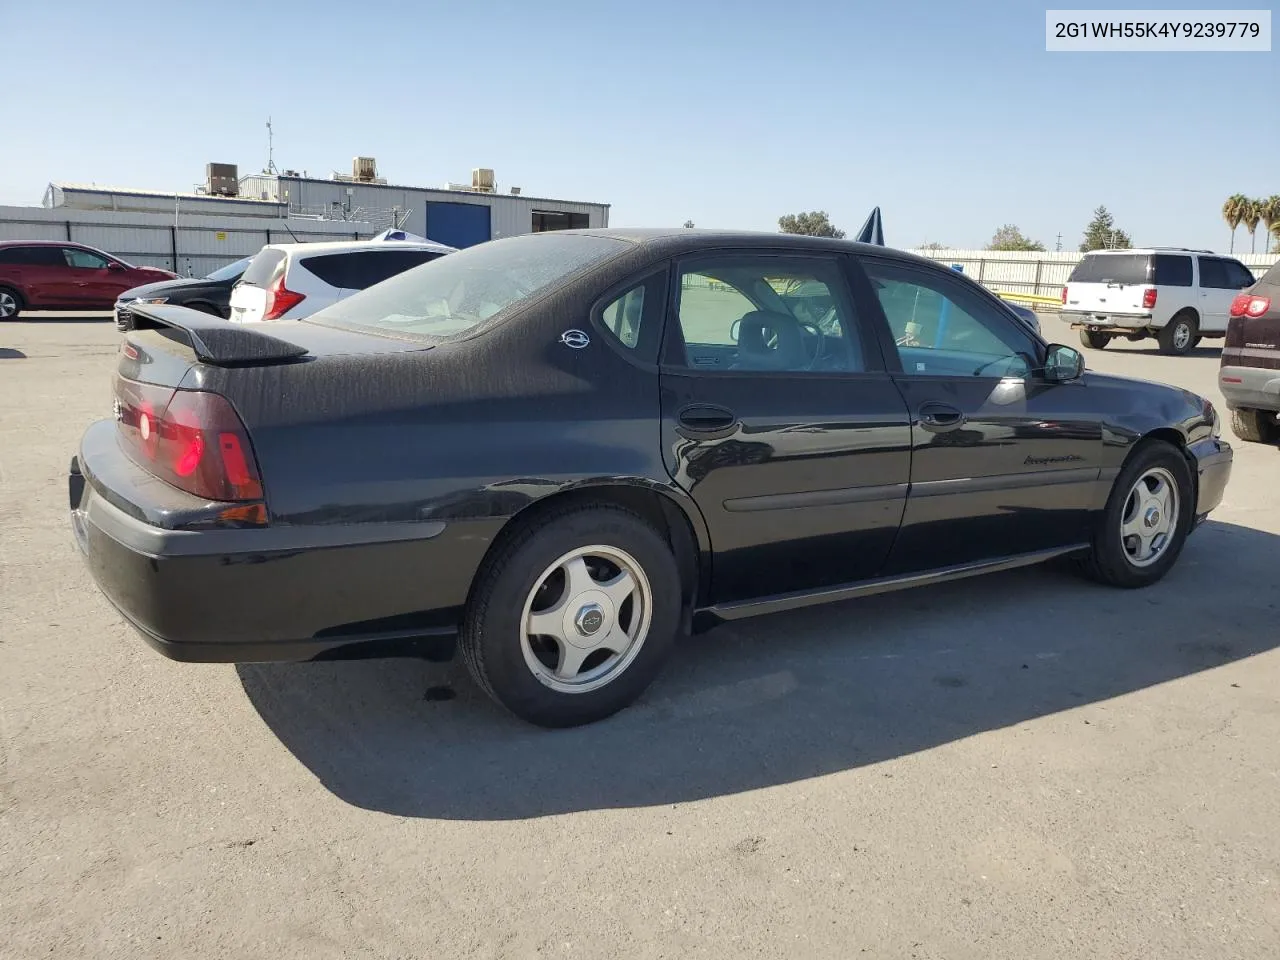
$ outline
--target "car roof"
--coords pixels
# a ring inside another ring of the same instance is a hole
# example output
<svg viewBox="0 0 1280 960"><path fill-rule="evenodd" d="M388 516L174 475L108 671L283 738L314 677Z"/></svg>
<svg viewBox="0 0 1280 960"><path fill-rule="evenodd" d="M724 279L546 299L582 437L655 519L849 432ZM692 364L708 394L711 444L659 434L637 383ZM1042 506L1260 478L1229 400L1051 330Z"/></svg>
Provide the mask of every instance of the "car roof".
<svg viewBox="0 0 1280 960"><path fill-rule="evenodd" d="M590 228L581 230L552 231L531 236L574 234L615 239L645 246L660 247L663 255L686 253L711 248L752 248L767 249L794 248L798 251L804 250L862 254L872 256L883 256L938 267L938 262L896 248L848 240L763 231L722 230L691 228Z"/></svg>
<svg viewBox="0 0 1280 960"><path fill-rule="evenodd" d="M68 246L79 247L97 252L105 252L93 246L76 241L60 240L56 241L50 240L8 240L0 242L0 247L27 246L55 246L59 247Z"/></svg>
<svg viewBox="0 0 1280 960"><path fill-rule="evenodd" d="M432 241L368 240L356 241L327 241L308 243L285 243L268 245L263 248L282 252L288 255L296 255L304 253L329 253L358 252L389 249L438 251L443 253L456 252L457 248Z"/></svg>
<svg viewBox="0 0 1280 960"><path fill-rule="evenodd" d="M1196 254L1220 257L1227 259L1234 259L1233 255L1223 255L1207 249L1198 249L1175 247L1144 247L1138 248L1101 249L1086 252L1086 256L1100 255L1104 256L1115 255L1187 254Z"/></svg>

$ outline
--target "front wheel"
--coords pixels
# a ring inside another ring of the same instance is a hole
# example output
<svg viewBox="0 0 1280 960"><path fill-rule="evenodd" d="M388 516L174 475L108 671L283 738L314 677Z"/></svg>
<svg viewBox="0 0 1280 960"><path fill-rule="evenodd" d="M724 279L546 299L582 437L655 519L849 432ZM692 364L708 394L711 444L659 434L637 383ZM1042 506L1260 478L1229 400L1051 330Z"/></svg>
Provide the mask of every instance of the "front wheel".
<svg viewBox="0 0 1280 960"><path fill-rule="evenodd" d="M477 578L460 637L462 656L475 681L493 698L521 719L546 727L569 727L603 719L633 702L656 677L672 647L680 623L681 588L675 560L665 540L637 515L617 507L600 505L547 516L520 529L487 560Z"/></svg>
<svg viewBox="0 0 1280 960"><path fill-rule="evenodd" d="M1093 579L1114 586L1130 588L1145 587L1162 579L1175 563L1190 530L1194 515L1193 492L1190 469L1182 452L1162 440L1144 441L1133 453L1115 481L1106 508L1093 538L1090 554L1083 562L1084 572Z"/></svg>
<svg viewBox="0 0 1280 960"><path fill-rule="evenodd" d="M1080 340L1084 346L1096 349L1103 349L1108 345L1112 338L1112 334L1082 328L1079 332Z"/></svg>

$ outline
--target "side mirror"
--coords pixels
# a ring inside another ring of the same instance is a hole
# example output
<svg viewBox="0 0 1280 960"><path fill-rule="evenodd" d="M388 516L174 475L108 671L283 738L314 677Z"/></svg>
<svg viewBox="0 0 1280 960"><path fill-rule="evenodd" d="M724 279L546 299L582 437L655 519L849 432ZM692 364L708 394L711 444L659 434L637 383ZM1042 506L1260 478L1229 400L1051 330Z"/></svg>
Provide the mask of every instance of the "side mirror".
<svg viewBox="0 0 1280 960"><path fill-rule="evenodd" d="M122 264L114 261L108 261L107 266L107 270L115 272L123 272L125 268Z"/></svg>
<svg viewBox="0 0 1280 960"><path fill-rule="evenodd" d="M1044 368L1044 379L1054 382L1068 382L1080 378L1085 370L1085 363L1083 355L1077 350L1067 346L1058 344L1051 344L1048 348Z"/></svg>

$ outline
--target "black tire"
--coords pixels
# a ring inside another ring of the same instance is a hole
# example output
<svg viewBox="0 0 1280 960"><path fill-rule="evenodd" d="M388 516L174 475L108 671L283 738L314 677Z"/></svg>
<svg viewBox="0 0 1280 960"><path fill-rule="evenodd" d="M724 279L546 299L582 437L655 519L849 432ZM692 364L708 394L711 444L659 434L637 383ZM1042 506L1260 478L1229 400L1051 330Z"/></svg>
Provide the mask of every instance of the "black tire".
<svg viewBox="0 0 1280 960"><path fill-rule="evenodd" d="M1198 319L1194 311L1184 310L1175 315L1166 325L1156 333L1161 353L1179 356L1189 353L1198 341L1199 334Z"/></svg>
<svg viewBox="0 0 1280 960"><path fill-rule="evenodd" d="M0 322L17 319L20 315L23 307L23 299L16 289L5 286L0 286Z"/></svg>
<svg viewBox="0 0 1280 960"><path fill-rule="evenodd" d="M570 508L545 515L519 528L487 558L477 576L458 641L464 661L475 682L500 704L525 721L544 727L569 727L601 720L634 702L658 675L674 643L681 620L681 582L671 549L661 535L635 513L611 505ZM608 683L588 692L562 692L540 679L526 660L522 643L524 607L547 568L570 551L595 544L621 550L634 559L648 581L652 600L649 626L638 652Z"/></svg>
<svg viewBox="0 0 1280 960"><path fill-rule="evenodd" d="M1090 554L1081 561L1081 568L1088 577L1102 583L1123 588L1141 588L1155 583L1165 576L1177 560L1194 520L1194 490L1189 465L1182 452L1167 442L1158 440L1143 440L1132 453L1115 481L1105 509L1093 536ZM1159 468L1174 478L1178 497L1177 523L1163 548L1151 565L1141 566L1132 561L1125 546L1121 528L1130 496L1139 480L1149 471Z"/></svg>
<svg viewBox="0 0 1280 960"><path fill-rule="evenodd" d="M1244 441L1258 443L1274 444L1280 441L1280 427L1273 412L1249 408L1237 408L1230 411L1231 429L1235 436Z"/></svg>
<svg viewBox="0 0 1280 960"><path fill-rule="evenodd" d="M1082 345L1095 349L1104 349L1111 341L1112 335L1108 333L1081 328L1079 331L1079 338Z"/></svg>

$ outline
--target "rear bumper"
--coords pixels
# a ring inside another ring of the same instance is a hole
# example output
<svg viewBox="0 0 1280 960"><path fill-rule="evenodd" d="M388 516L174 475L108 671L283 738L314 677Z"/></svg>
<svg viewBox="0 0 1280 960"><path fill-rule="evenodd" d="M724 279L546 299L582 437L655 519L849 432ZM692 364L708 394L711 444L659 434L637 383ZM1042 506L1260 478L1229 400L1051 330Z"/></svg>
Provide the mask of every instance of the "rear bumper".
<svg viewBox="0 0 1280 960"><path fill-rule="evenodd" d="M1070 324L1071 328L1082 328L1107 332L1129 332L1146 329L1151 326L1153 318L1152 313L1110 313L1086 312L1065 310L1060 313L1061 319Z"/></svg>
<svg viewBox="0 0 1280 960"><path fill-rule="evenodd" d="M182 493L141 472L114 444L114 424L108 421L91 428L69 470L70 517L75 540L99 589L154 649L175 660L199 662L295 661L350 655L354 647L375 655L431 655L454 634L476 569L501 521L335 524L208 530L173 529L160 526L172 513L145 502L149 487L167 504ZM114 487L106 488L101 475L110 475Z"/></svg>
<svg viewBox="0 0 1280 960"><path fill-rule="evenodd" d="M1193 460L1197 474L1197 499L1194 518L1198 524L1221 504L1233 465L1233 449L1228 442L1216 437L1199 441L1189 446L1188 451Z"/></svg>
<svg viewBox="0 0 1280 960"><path fill-rule="evenodd" d="M1254 367L1222 366L1219 373L1219 386L1229 409L1249 408L1280 412L1280 370Z"/></svg>

